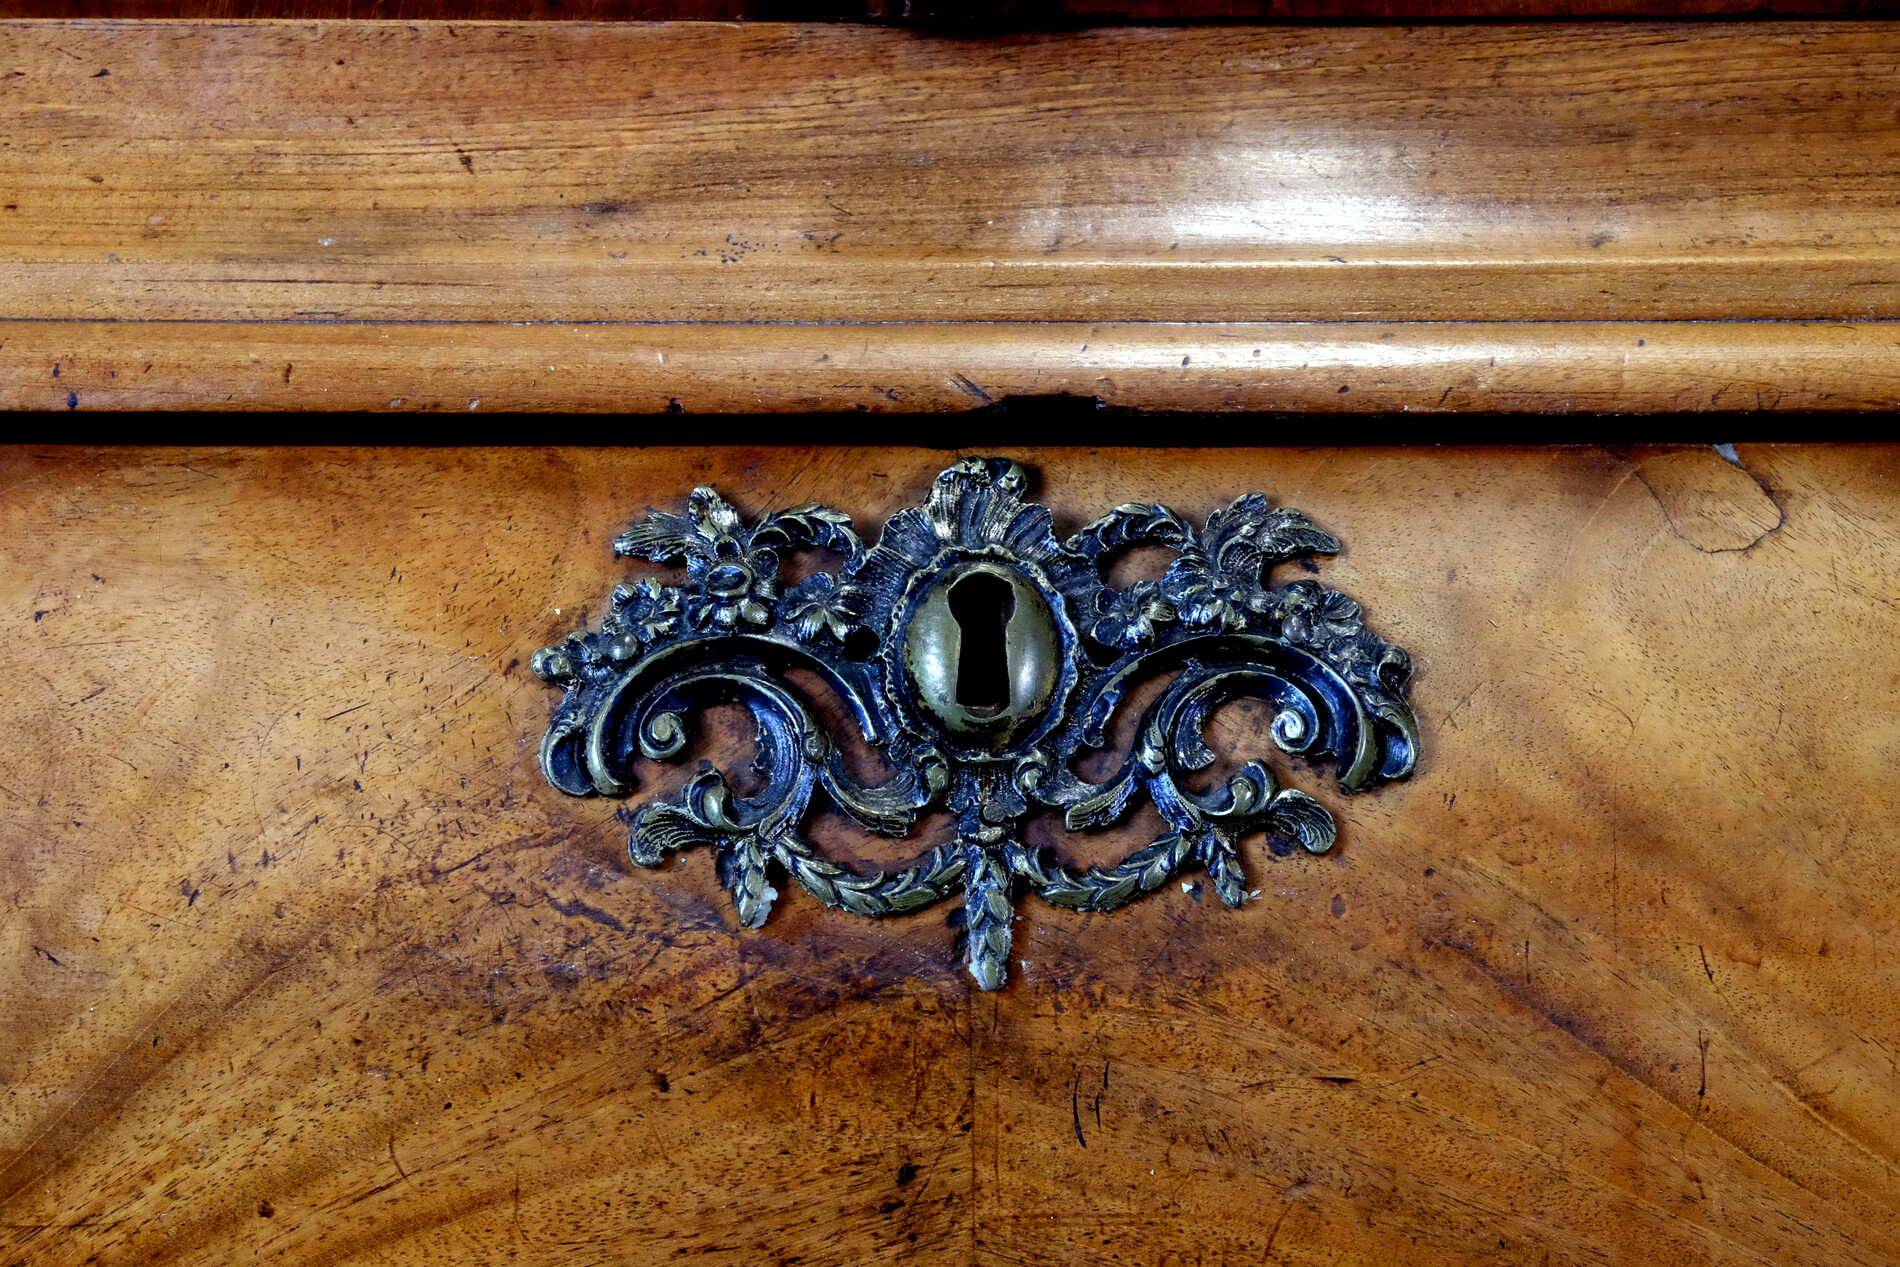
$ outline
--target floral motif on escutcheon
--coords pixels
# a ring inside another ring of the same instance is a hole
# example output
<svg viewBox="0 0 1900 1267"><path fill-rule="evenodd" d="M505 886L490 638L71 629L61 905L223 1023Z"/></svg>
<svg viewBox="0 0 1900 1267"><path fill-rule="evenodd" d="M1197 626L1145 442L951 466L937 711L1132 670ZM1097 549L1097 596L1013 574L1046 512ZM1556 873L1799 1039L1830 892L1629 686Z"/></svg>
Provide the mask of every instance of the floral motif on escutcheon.
<svg viewBox="0 0 1900 1267"><path fill-rule="evenodd" d="M644 867L695 844L711 847L744 927L763 924L785 876L827 904L872 917L905 913L961 893L968 969L983 989L1000 988L1007 976L1015 903L1026 893L1078 910L1109 911L1198 866L1229 907L1248 895L1236 842L1251 831L1317 854L1334 846L1334 819L1314 797L1281 786L1265 762L1251 759L1216 789L1193 791L1183 777L1214 762L1201 734L1212 711L1240 696L1269 702L1273 744L1286 753L1336 761L1339 786L1350 792L1410 774L1418 751L1418 723L1403 696L1412 670L1406 654L1368 629L1357 602L1308 578L1274 586L1275 565L1338 551L1340 543L1302 514L1251 492L1212 514L1199 530L1162 505L1126 504L1059 541L1048 508L1024 500L1028 474L1012 461L971 458L941 473L921 505L896 512L867 549L843 513L813 503L766 514L750 525L709 487L691 491L685 515L655 512L615 539L615 553L687 569L679 588L650 579L615 587L599 630L580 630L534 654L533 671L566 690L540 754L550 783L567 794L624 796L633 791L632 758L680 759L694 708L737 700L756 717L763 790L742 798L717 769L695 775L676 803L646 803L630 816L629 859ZM956 816L956 836L895 873L864 873L820 854L800 830L817 792L869 830L903 837L922 814L943 808ZM1072 870L1024 841L1028 815L1058 809L1072 832L1119 821L1145 795L1169 829L1116 864ZM848 774L812 705L782 674L797 666L817 671L841 697L888 767L883 781L864 785ZM1076 759L1106 745L1109 720L1134 684L1170 672L1174 676L1139 720L1134 744L1109 779L1093 784L1072 771ZM1149 545L1176 552L1163 577L1116 589L1103 578L1115 555ZM783 558L814 549L843 557L839 567L781 587Z"/></svg>

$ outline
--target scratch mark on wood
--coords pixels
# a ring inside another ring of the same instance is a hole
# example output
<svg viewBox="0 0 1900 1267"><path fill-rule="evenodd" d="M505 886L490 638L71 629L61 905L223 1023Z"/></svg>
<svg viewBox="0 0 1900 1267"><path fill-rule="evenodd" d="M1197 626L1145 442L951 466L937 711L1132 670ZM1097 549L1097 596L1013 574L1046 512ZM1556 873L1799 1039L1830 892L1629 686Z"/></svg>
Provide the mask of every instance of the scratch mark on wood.
<svg viewBox="0 0 1900 1267"><path fill-rule="evenodd" d="M1276 1220L1270 1232L1262 1258L1263 1264L1270 1259L1279 1231L1294 1207L1290 1202Z"/></svg>
<svg viewBox="0 0 1900 1267"><path fill-rule="evenodd" d="M616 916L586 904L576 897L571 903L564 904L550 894L547 900L554 909L566 916L578 916L621 932L626 932L625 926Z"/></svg>
<svg viewBox="0 0 1900 1267"><path fill-rule="evenodd" d="M517 1239L525 1243L526 1239L522 1227L520 1213L520 1192L519 1165L518 1160L514 1166L514 1179L512 1196L513 1204L513 1218ZM392 1157L393 1155L393 1137L392 1139Z"/></svg>

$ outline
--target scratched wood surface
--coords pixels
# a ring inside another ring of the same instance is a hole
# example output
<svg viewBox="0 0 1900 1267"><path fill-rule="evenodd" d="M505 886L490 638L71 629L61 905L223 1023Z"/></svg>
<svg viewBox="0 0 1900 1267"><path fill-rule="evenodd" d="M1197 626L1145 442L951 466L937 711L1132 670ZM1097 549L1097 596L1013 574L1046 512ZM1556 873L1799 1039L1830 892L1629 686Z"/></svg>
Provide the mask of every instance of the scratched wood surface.
<svg viewBox="0 0 1900 1267"><path fill-rule="evenodd" d="M1900 243L1892 197L1900 169L1900 30L1881 22L1130 28L973 39L821 23L0 22L0 324L0 398L14 404L332 406L336 381L280 379L286 344L311 341L368 404L509 395L529 408L651 409L698 388L635 349L676 340L718 386L715 408L750 408L773 394L846 409L866 387L815 356L796 370L754 364L811 344L810 323L836 325L836 351L900 362L920 340L966 351L971 322L1002 369L1066 352L1074 376L1115 374L1043 328L1048 323L1149 323L1145 341L1232 340L1235 323L1341 322L1343 342L1382 322L1520 324L1513 347L1546 365L1517 407L1559 408L1592 355L1590 325L1621 321L1631 349L1654 322L1781 322L1764 399L1890 401L1900 302ZM1637 391L1608 390L1608 408L1670 409L1720 388L1755 332L1738 330L1726 346L1704 327L1673 340L1703 353ZM506 363L553 340L568 353L503 375L490 392L440 390L442 359ZM1394 407L1438 407L1448 386L1441 355L1419 347ZM1203 408L1210 389L1161 377L1124 404ZM58 346L99 369L94 391L52 381ZM1225 392L1225 408L1286 407L1259 383ZM1336 408L1337 383L1294 390L1295 408ZM144 368L170 361L182 393ZM597 346L567 335L598 325Z"/></svg>
<svg viewBox="0 0 1900 1267"><path fill-rule="evenodd" d="M1020 28L1068 28L1076 25L1181 24L1208 22L1290 22L1713 17L1756 18L1764 16L1881 18L1900 12L1897 0L909 0L909 12L926 20L955 20L957 34L989 34ZM184 19L232 21L291 19L430 21L856 21L904 17L904 0L0 0L0 18L149 20Z"/></svg>
<svg viewBox="0 0 1900 1267"><path fill-rule="evenodd" d="M1762 322L1147 324L708 325L464 326L374 325L0 321L0 408L52 410L229 408L471 412L610 409L653 414L833 410L918 413L981 409L1017 398L1066 394L1121 408L1333 412L1514 410L1546 413L1900 409L1900 322Z"/></svg>
<svg viewBox="0 0 1900 1267"><path fill-rule="evenodd" d="M1305 510L1347 542L1319 571L1415 657L1424 757L1412 780L1350 799L1309 768L1283 771L1340 815L1341 847L1322 859L1244 848L1258 898L1231 912L1192 882L1099 917L1025 902L1008 989L972 992L943 909L880 923L831 912L790 886L762 930L740 930L703 851L646 874L628 867L614 804L553 794L534 761L555 697L525 670L531 650L591 617L617 578L607 541L628 519L710 480L747 513L817 498L850 510L865 531L921 495L952 454L922 450L374 451L8 450L0 460L0 585L7 596L0 704L0 1262L571 1263L1119 1263L1878 1264L1900 1256L1895 762L1900 756L1900 450L1740 447L1733 465L1712 450L1021 451L1064 531L1127 499L1162 499L1195 518L1256 487ZM872 844L828 821L813 830L839 856L900 858L947 829L931 819L918 842ZM1267 750L1244 702L1217 718L1224 763ZM1108 857L1155 830L1148 815L1104 837L1058 843L1070 859ZM716 713L694 753L744 765L744 729ZM691 763L643 770L642 796L678 786Z"/></svg>
<svg viewBox="0 0 1900 1267"><path fill-rule="evenodd" d="M1900 317L1900 233L1891 192L1900 164L1900 31L1885 23L1133 29L959 41L882 28L773 24L121 23L0 24L1 84L16 127L0 157L3 317L106 320L744 321L1872 318Z"/></svg>

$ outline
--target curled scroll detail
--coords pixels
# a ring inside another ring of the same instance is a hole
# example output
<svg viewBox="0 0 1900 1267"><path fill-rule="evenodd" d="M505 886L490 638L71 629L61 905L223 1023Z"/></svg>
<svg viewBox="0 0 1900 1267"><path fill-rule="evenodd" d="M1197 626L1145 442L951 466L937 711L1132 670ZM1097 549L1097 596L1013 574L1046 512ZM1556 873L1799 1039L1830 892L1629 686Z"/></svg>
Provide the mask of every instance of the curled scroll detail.
<svg viewBox="0 0 1900 1267"><path fill-rule="evenodd" d="M647 868L692 845L710 846L744 927L759 927L777 895L773 877L789 877L823 902L866 917L902 914L963 893L969 971L985 990L1005 982L1016 894L1028 890L1056 905L1095 912L1115 909L1199 865L1224 903L1237 908L1248 893L1236 842L1252 831L1322 854L1336 839L1331 813L1252 759L1214 790L1194 792L1184 778L1214 762L1202 735L1212 711L1237 697L1264 700L1275 710L1269 733L1284 753L1336 761L1340 787L1352 792L1411 773L1418 746L1417 722L1403 695L1412 669L1405 653L1368 630L1357 602L1308 578L1272 587L1274 565L1341 548L1305 516L1253 492L1212 515L1200 531L1162 505L1124 505L1060 542L1048 509L1022 500L1028 478L1013 461L968 459L940 474L923 505L898 511L867 550L845 514L813 503L765 515L750 526L709 487L692 491L685 515L654 513L615 540L616 554L687 566L682 587L647 580L615 586L601 625L534 653L533 671L566 692L540 751L548 780L566 794L624 796L633 790L632 756L676 760L687 746L686 718L709 703L739 703L757 722L760 793L741 798L717 769L695 775L675 803L647 803L630 817L629 859ZM863 873L820 854L800 833L816 793L871 831L903 837L928 810L954 813L957 835L895 873ZM1021 825L1037 809L1060 809L1071 832L1103 827L1122 819L1146 795L1169 830L1113 865L1072 870L1023 842ZM811 704L782 674L795 666L817 671L840 696L887 766L884 781L866 785L851 778ZM1106 782L1092 784L1072 771L1075 760L1106 745L1108 722L1135 683L1166 671L1176 675L1141 717L1132 747ZM1176 552L1163 578L1114 589L1103 575L1114 554L1143 545ZM804 548L838 552L843 565L782 588L780 556Z"/></svg>

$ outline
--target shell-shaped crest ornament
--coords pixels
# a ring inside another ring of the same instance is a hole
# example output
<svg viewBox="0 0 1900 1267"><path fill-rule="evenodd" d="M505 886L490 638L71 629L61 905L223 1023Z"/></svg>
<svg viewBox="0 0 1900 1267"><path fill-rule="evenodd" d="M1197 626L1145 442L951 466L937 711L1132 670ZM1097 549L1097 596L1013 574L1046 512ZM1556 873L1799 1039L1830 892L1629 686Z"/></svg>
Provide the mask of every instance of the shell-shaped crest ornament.
<svg viewBox="0 0 1900 1267"><path fill-rule="evenodd" d="M1182 785L1184 775L1213 763L1202 729L1213 709L1243 695L1271 703L1273 740L1285 753L1336 760L1339 786L1350 792L1410 774L1419 744L1416 718L1403 696L1412 668L1405 653L1368 630L1357 602L1308 578L1270 588L1273 565L1341 548L1302 513L1248 493L1195 529L1163 505L1125 504L1061 542L1047 508L1023 501L1026 473L1010 460L966 459L940 474L923 505L898 511L867 550L843 513L812 503L768 514L749 525L709 487L691 492L686 515L654 513L615 540L615 554L687 567L684 585L618 584L600 626L535 652L533 671L566 692L540 752L551 785L570 795L628 795L634 751L656 761L680 758L694 706L738 701L757 719L761 793L740 798L716 769L694 776L676 803L647 803L631 816L628 856L643 868L692 845L710 846L745 927L767 919L777 868L826 904L875 918L914 911L961 891L966 913L968 969L984 990L1006 981L1015 898L1025 890L1059 906L1099 912L1122 906L1197 864L1229 908L1247 895L1235 842L1255 830L1318 854L1333 847L1336 826L1327 809L1253 760L1205 795ZM894 874L864 874L824 857L800 833L815 793L871 831L901 837L929 810L955 814L957 835ZM1021 825L1038 808L1060 809L1071 832L1110 825L1147 795L1170 830L1115 864L1074 871L1024 843ZM804 666L834 687L889 770L884 781L865 786L849 776L812 703L775 671ZM1076 759L1105 745L1109 719L1132 684L1171 671L1175 676L1141 718L1133 747L1106 783L1087 782L1071 769ZM1103 572L1116 553L1144 545L1177 552L1163 578L1113 589ZM842 567L781 587L780 555L814 548L844 555Z"/></svg>

